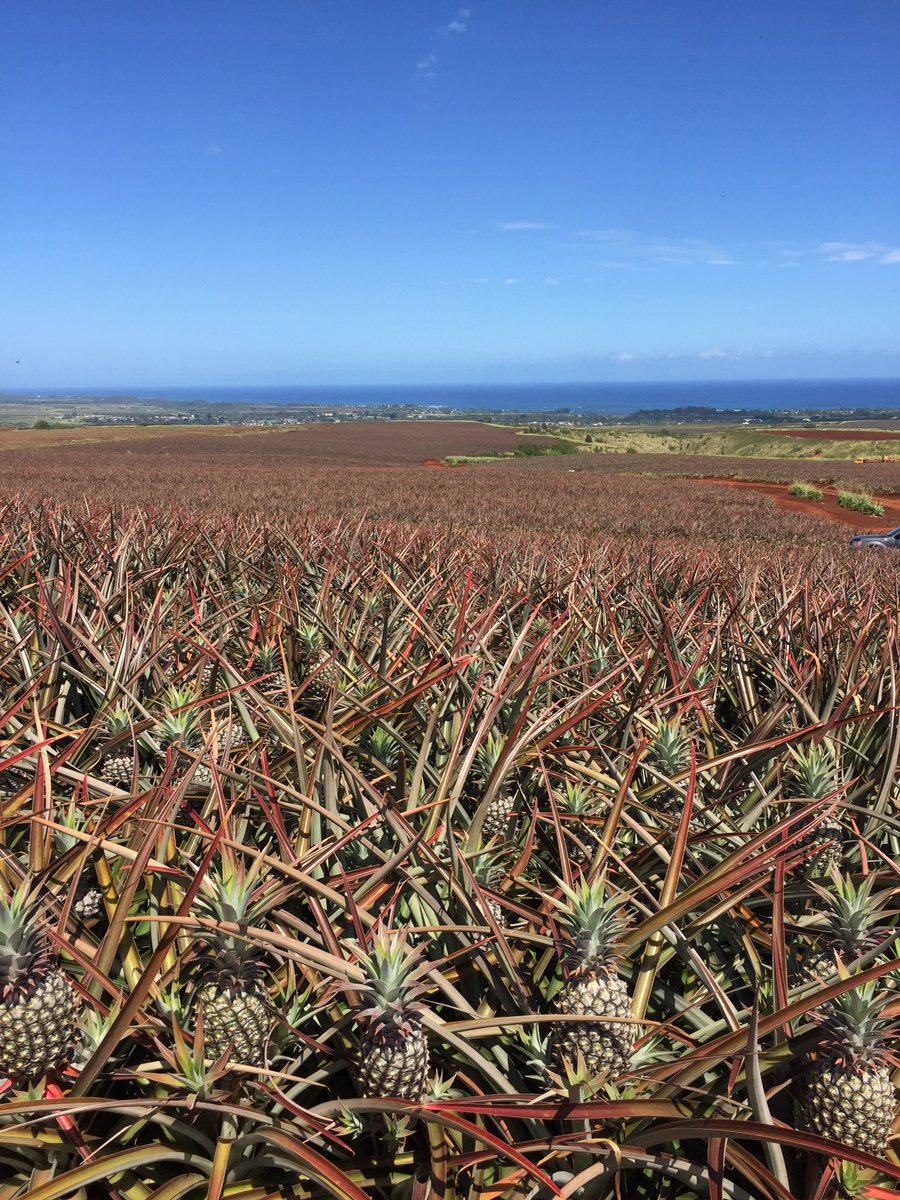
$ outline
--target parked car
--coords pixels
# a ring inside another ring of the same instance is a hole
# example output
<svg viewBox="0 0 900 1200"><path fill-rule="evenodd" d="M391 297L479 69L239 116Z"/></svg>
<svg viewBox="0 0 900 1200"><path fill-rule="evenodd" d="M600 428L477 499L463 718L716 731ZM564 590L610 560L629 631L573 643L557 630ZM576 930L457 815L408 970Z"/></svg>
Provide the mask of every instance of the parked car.
<svg viewBox="0 0 900 1200"><path fill-rule="evenodd" d="M850 546L857 549L874 549L878 550L893 549L900 549L900 527L884 533L870 534L858 534L851 539Z"/></svg>

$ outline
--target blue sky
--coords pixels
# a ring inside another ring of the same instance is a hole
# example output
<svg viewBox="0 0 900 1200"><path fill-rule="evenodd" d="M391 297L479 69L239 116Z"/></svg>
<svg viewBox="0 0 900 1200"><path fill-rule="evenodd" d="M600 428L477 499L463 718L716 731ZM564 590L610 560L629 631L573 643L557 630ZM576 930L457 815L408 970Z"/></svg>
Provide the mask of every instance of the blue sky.
<svg viewBox="0 0 900 1200"><path fill-rule="evenodd" d="M895 138L900 108L900 5L890 0L757 0L751 5L709 0L475 0L463 6L431 0L129 0L4 0L0 74L0 386L211 383L434 382L900 375L900 161Z"/></svg>

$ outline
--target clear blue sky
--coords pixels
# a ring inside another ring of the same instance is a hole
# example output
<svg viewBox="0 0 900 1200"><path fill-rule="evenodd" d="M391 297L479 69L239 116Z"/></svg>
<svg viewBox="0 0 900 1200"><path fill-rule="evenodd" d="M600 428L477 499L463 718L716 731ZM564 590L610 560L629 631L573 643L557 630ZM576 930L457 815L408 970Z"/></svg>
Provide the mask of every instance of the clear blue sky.
<svg viewBox="0 0 900 1200"><path fill-rule="evenodd" d="M417 0L3 0L0 71L0 385L509 381L900 375L900 4L893 0L475 0L465 5Z"/></svg>

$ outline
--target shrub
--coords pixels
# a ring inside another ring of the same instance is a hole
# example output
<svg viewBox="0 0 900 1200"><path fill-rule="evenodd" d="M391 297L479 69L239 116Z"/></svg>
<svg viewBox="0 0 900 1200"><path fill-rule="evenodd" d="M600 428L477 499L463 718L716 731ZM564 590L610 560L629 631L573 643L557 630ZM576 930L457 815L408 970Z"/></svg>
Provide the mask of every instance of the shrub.
<svg viewBox="0 0 900 1200"><path fill-rule="evenodd" d="M884 515L884 507L869 495L865 493L859 493L838 489L838 501L840 506L869 515L880 516Z"/></svg>
<svg viewBox="0 0 900 1200"><path fill-rule="evenodd" d="M790 485L789 491L791 495L804 500L815 501L823 501L823 493L820 489L813 485L798 481Z"/></svg>

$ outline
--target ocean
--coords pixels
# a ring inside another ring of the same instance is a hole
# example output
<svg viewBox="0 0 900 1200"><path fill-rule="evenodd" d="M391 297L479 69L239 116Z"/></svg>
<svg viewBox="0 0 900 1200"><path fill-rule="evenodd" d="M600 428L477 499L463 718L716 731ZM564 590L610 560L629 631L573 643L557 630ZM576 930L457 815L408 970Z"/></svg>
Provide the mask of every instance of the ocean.
<svg viewBox="0 0 900 1200"><path fill-rule="evenodd" d="M582 383L480 385L428 385L223 387L219 386L84 388L0 389L0 399L91 399L102 400L132 398L136 400L260 405L308 405L324 408L414 405L428 408L546 413L567 410L572 413L630 413L644 409L670 409L686 406L755 410L797 410L850 408L900 408L900 379L839 380L777 380L742 382Z"/></svg>

